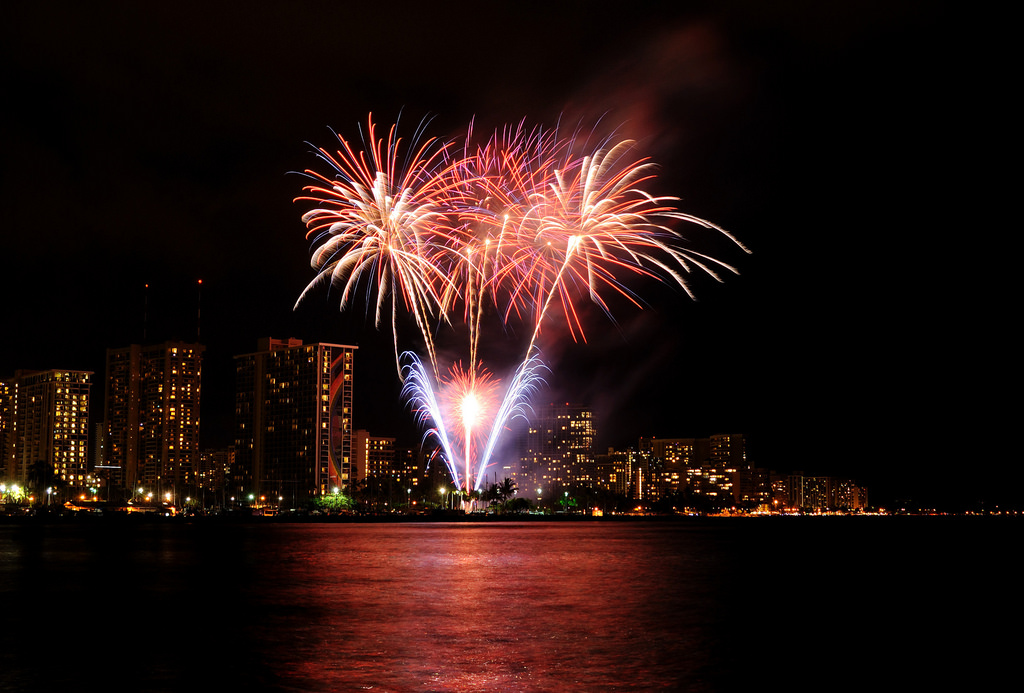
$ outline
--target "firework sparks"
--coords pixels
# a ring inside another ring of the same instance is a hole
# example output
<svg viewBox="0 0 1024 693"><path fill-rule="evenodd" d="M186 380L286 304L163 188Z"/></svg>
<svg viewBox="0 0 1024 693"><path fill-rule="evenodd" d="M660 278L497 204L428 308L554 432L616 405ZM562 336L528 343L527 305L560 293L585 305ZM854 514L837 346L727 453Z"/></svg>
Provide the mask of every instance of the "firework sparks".
<svg viewBox="0 0 1024 693"><path fill-rule="evenodd" d="M452 367L448 378L436 385L431 382L431 376L414 352L403 353L403 396L416 412L419 422L425 428L424 441L434 438L440 448L440 455L448 469L454 484L468 492L479 489L501 434L514 418L527 418L530 411L529 400L543 382L542 374L547 368L537 356L528 359L518 367L499 400L497 396L501 384L484 369L463 369L459 363ZM460 459L464 464L464 469L459 468Z"/></svg>
<svg viewBox="0 0 1024 693"><path fill-rule="evenodd" d="M346 309L364 275L377 286L375 323L379 328L386 300L391 295L392 330L396 332L395 352L398 363L397 322L399 296L417 324L432 362L436 362L429 318L439 311L437 288L449 283L444 270L445 256L453 239L442 237L445 227L432 221L438 215L434 200L445 184L445 178L436 174L445 149L442 145L431 152L432 139L416 150L402 170L398 166L400 141L393 126L386 140L377 139L372 117L368 124L369 152L356 153L348 142L339 137L341 148L335 156L321 148L317 154L333 168L333 179L307 169L306 174L319 182L304 188L307 194L295 199L309 201L319 205L302 216L308 228L307 238L321 244L310 261L319 274L300 295L297 304L316 286L326 281L342 286L341 309Z"/></svg>
<svg viewBox="0 0 1024 693"><path fill-rule="evenodd" d="M673 225L681 222L715 230L746 250L732 235L713 223L676 210L677 198L651 195L644 188L654 177L653 163L628 157L635 143L625 140L580 157L575 139L560 140L554 131L528 130L523 123L497 131L482 145L474 147L471 125L459 156L451 145L430 140L406 153L405 166L399 167L401 141L392 127L386 140L376 138L372 117L368 127L369 150L358 152L343 138L337 156L318 149L318 156L331 165L332 178L307 170L315 182L300 199L316 206L303 217L315 246L311 265L319 272L298 300L324 281L342 287L341 308L345 310L365 278L368 301L376 288L376 323L379 328L389 295L396 360L406 400L413 406L428 438L436 439L454 484L468 491L478 488L502 430L513 417L526 415L529 398L542 382L538 341L552 305L559 305L572 338L586 340L578 305L586 297L612 318L606 295L610 292L642 305L625 281L628 276L645 276L676 284L693 297L686 276L698 270L720 280L719 270L737 272L732 266L686 247ZM527 322L531 337L501 399L496 398L500 382L482 366L478 351L487 307L492 305L500 323ZM458 303L469 335L467 370L456 364L442 380L434 340L442 323L452 325ZM399 303L413 319L423 339L434 379L413 351L399 355L398 319Z"/></svg>
<svg viewBox="0 0 1024 693"><path fill-rule="evenodd" d="M720 281L715 267L735 272L733 267L679 246L680 236L666 224L681 220L719 231L735 241L726 231L700 218L678 212L671 205L677 198L651 196L640 186L653 178L653 163L643 160L623 164L623 158L634 144L628 140L554 170L546 191L538 195L528 225L528 236L523 239L521 259L533 268L514 279L510 294L514 301L521 297L534 307L534 331L527 354L537 339L554 296L558 295L567 324L574 338L585 339L576 303L583 294L612 317L602 293L608 288L641 307L631 291L617 277L628 273L676 281L692 298L692 292L683 275L696 266Z"/></svg>
<svg viewBox="0 0 1024 693"><path fill-rule="evenodd" d="M493 421L486 445L480 455L475 478L475 487L478 491L485 476L499 438L511 421L517 418L528 420L531 409L529 403L532 396L543 383L542 372L547 371L547 367L537 355L532 355L519 365L506 390Z"/></svg>
<svg viewBox="0 0 1024 693"><path fill-rule="evenodd" d="M447 420L455 422L454 431L461 435L457 438L461 444L465 467L465 484L468 493L473 477L473 458L474 440L485 423L492 418L495 407L495 393L498 383L488 371L475 366L466 371L457 363L450 368L450 377L441 385L448 413Z"/></svg>
<svg viewBox="0 0 1024 693"><path fill-rule="evenodd" d="M412 407L420 424L424 428L423 441L425 445L432 437L437 441L439 454L446 465L455 487L462 487L461 479L446 426L446 415L438 400L429 375L418 356L413 352L405 352L401 355L405 363L401 368L403 384L402 396Z"/></svg>

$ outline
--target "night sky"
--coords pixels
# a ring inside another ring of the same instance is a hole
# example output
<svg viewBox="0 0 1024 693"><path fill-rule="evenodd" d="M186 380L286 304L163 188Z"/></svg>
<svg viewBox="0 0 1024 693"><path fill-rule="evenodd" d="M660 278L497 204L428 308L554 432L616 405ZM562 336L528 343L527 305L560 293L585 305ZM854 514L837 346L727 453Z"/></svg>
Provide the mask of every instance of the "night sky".
<svg viewBox="0 0 1024 693"><path fill-rule="evenodd" d="M972 279L956 258L964 229L942 211L958 190L941 172L962 111L953 95L968 82L962 58L945 41L952 18L927 2L684 2L668 15L653 2L519 2L500 9L487 3L291 3L270 9L251 3L104 4L104 9L59 2L7 8L0 34L3 313L0 376L22 369L93 369L98 420L105 348L196 335L205 344L203 444L222 446L231 441L233 355L252 351L261 335L357 344L356 426L413 444L416 430L400 402L389 331L378 332L362 305L340 314L336 295L322 290L293 312L294 301L311 278L298 171L317 166L311 146L333 146L332 130L355 141L370 111L383 127L398 120L406 137L427 117L430 136L458 136L475 117L478 132L525 118L529 124L583 123L601 133L614 124L661 166L656 192L681 197L680 208L729 228L752 252L748 255L706 233L685 229L689 243L739 267L723 284L694 276L695 302L673 286L639 284L647 309L617 309L614 324L595 309L587 318L587 345L546 330L551 376L537 403L560 399L590 403L598 415L599 447L633 445L639 435L678 437L743 432L757 466L859 477L884 499L1005 501L1019 494L1021 473L988 436L1006 424L981 413L991 403L979 382L1000 372L978 342L987 338ZM512 339L496 327L493 342Z"/></svg>

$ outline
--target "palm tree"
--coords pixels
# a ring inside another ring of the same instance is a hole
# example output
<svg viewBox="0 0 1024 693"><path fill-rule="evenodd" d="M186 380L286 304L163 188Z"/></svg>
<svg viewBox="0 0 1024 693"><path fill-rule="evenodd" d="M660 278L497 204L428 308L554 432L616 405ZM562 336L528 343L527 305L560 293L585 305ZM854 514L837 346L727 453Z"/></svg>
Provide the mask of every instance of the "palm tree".
<svg viewBox="0 0 1024 693"><path fill-rule="evenodd" d="M507 477L497 486L499 499L504 503L513 497L517 493L518 489L516 482Z"/></svg>
<svg viewBox="0 0 1024 693"><path fill-rule="evenodd" d="M493 483L487 487L482 496L482 498L489 506L496 503L500 500L497 483Z"/></svg>
<svg viewBox="0 0 1024 693"><path fill-rule="evenodd" d="M516 482L506 476L502 482L492 485L488 490L488 499L493 501L499 504L502 511L508 510L509 501L514 497L518 489Z"/></svg>

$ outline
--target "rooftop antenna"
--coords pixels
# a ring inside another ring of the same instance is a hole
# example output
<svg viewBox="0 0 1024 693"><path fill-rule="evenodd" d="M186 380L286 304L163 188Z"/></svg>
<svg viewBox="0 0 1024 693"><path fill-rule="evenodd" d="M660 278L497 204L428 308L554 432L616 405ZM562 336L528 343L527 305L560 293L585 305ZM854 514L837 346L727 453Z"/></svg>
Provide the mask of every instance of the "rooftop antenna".
<svg viewBox="0 0 1024 693"><path fill-rule="evenodd" d="M200 334L201 302L201 297L202 279L198 279L197 288L197 343L201 342L200 338Z"/></svg>
<svg viewBox="0 0 1024 693"><path fill-rule="evenodd" d="M147 282L144 286L144 303L143 326L142 344L145 344L147 336L148 308L148 293L149 285Z"/></svg>

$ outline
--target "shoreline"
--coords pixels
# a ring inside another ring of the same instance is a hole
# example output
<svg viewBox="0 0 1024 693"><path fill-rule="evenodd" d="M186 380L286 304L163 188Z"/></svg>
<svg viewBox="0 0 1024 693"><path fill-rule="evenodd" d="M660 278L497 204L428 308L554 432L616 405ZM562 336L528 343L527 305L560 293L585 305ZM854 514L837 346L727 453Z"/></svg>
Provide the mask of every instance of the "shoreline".
<svg viewBox="0 0 1024 693"><path fill-rule="evenodd" d="M411 515L293 515L261 516L236 513L213 515L168 516L137 513L44 513L23 516L9 515L0 516L0 525L154 525L158 524L179 525L254 525L411 524L511 524L534 523L576 523L613 524L638 522L676 524L698 524L709 521L724 521L744 519L772 519L776 521L803 519L959 517L1023 517L1021 513L909 513L783 514L628 515L624 514L598 516L577 514L536 514L470 515L447 512Z"/></svg>

